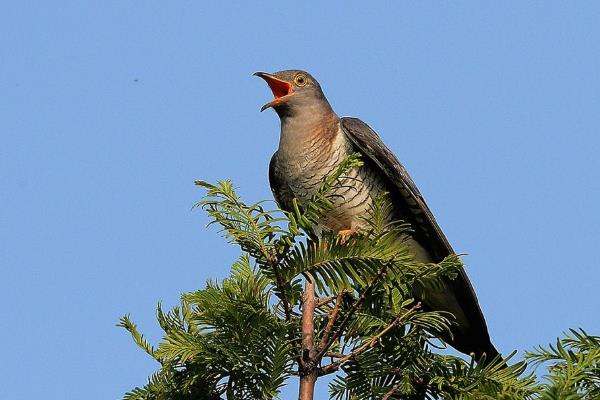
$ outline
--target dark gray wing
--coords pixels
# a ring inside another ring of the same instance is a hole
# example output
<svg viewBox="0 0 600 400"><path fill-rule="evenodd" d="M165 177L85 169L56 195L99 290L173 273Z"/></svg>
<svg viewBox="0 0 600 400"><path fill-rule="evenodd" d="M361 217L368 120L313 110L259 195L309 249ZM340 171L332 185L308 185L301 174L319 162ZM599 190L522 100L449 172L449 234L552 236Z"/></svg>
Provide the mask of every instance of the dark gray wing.
<svg viewBox="0 0 600 400"><path fill-rule="evenodd" d="M292 202L294 197L292 192L285 180L284 177L279 168L277 158L278 153L276 151L272 157L269 164L269 182L274 197L280 209L287 211L293 211L293 204Z"/></svg>
<svg viewBox="0 0 600 400"><path fill-rule="evenodd" d="M400 198L402 210L401 214L412 226L415 231L417 241L429 251L434 261L438 262L448 255L454 253L452 248L438 224L420 192L404 167L396 157L385 145L376 133L366 124L357 118L343 117L341 121L343 130L360 152L367 156L372 163L383 172L393 186Z"/></svg>
<svg viewBox="0 0 600 400"><path fill-rule="evenodd" d="M388 186L394 207L403 220L411 224L414 231L413 238L427 249L436 263L454 252L418 189L406 170L397 158L385 145L376 133L366 124L357 118L345 117L340 120L344 132L353 143L358 151L365 155L367 164L380 170L388 182ZM458 327L458 331L454 332L454 338L448 340L451 345L461 351L467 353L473 352L479 355L485 351L488 356L498 354L490 341L486 324L474 291L465 271L461 269L460 273L455 280L446 282L447 289L452 291L464 313L468 319L469 327Z"/></svg>

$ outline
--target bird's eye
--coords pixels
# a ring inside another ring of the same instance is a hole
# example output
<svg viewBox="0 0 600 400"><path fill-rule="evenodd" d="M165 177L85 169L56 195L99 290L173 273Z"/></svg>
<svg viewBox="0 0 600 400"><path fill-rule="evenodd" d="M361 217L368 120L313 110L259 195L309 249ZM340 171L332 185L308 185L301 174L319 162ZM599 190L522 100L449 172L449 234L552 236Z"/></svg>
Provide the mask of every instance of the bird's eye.
<svg viewBox="0 0 600 400"><path fill-rule="evenodd" d="M298 74L294 79L295 84L300 87L305 86L307 82L307 78L302 74Z"/></svg>

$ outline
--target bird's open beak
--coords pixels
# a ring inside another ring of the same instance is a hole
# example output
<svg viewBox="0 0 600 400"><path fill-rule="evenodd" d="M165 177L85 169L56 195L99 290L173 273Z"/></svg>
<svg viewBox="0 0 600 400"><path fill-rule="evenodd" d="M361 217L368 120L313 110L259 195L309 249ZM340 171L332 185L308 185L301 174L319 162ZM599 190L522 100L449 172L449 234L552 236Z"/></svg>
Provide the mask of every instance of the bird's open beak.
<svg viewBox="0 0 600 400"><path fill-rule="evenodd" d="M261 112L271 107L277 106L283 102L285 97L291 95L293 91L293 88L291 84L283 80L277 78L273 75L263 72L257 72L253 74L265 80L269 86L272 91L275 98L274 100L262 106Z"/></svg>

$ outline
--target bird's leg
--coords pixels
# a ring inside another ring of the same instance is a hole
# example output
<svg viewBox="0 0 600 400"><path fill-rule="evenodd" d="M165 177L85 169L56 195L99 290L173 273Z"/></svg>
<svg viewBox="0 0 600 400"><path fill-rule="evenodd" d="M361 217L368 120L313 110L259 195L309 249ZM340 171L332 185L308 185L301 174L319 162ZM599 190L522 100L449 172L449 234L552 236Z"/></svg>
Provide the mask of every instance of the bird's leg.
<svg viewBox="0 0 600 400"><path fill-rule="evenodd" d="M350 236L355 233L355 231L351 229L344 229L346 230L342 230L338 231L338 235L340 236L340 242L341 244L345 244L348 240L349 236Z"/></svg>

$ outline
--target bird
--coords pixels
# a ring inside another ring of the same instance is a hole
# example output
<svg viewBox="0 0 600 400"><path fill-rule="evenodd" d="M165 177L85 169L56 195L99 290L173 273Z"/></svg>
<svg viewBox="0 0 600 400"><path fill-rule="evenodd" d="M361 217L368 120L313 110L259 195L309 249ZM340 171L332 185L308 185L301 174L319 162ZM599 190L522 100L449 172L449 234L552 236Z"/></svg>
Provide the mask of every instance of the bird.
<svg viewBox="0 0 600 400"><path fill-rule="evenodd" d="M275 98L261 107L261 112L272 107L280 119L279 146L269 162L269 182L276 202L282 210L292 211L294 197L302 206L319 189L325 177L330 176L348 156L354 153L360 153L365 165L348 172L351 184L337 189L340 193L334 193L334 207L319 220L319 226L330 231L348 235L366 228L365 217L372 207L378 195L386 193L392 204L391 218L409 223L412 231L406 243L416 261L439 263L446 257L455 253L413 180L399 160L387 147L376 132L360 119L352 117L338 117L324 94L319 82L309 73L301 70L285 70L273 73L257 72L253 75L265 79ZM462 267L454 279L446 278L434 288L424 288L414 295L430 310L450 312L456 320L444 340L457 350L480 360L483 354L488 362L500 355L491 341L487 326L473 287Z"/></svg>

